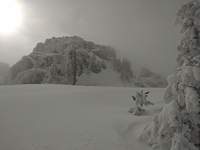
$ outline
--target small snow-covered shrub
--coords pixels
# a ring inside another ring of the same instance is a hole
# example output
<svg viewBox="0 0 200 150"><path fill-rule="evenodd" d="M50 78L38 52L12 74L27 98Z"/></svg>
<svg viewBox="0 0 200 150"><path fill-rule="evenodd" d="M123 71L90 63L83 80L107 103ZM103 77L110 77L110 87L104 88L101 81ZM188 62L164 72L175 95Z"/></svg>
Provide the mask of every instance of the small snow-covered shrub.
<svg viewBox="0 0 200 150"><path fill-rule="evenodd" d="M152 105L154 104L147 99L149 93L150 93L149 91L145 92L142 90L141 91L136 93L136 96L132 96L132 98L133 102L134 100L135 106L134 108L130 108L129 113L134 113L136 115L142 115L145 111L144 106Z"/></svg>

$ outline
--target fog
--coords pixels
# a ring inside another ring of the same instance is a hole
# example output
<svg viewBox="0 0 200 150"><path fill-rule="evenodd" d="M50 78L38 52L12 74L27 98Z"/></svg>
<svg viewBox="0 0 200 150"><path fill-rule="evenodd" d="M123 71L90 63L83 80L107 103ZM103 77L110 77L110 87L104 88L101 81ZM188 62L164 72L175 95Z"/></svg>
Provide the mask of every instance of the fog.
<svg viewBox="0 0 200 150"><path fill-rule="evenodd" d="M18 32L13 35L5 36L0 35L0 61L8 63L12 65L16 62L23 56L31 52L37 42L43 41L47 38L62 36L66 36L77 35L82 37L87 40L93 41L99 44L109 45L117 49L121 55L128 57L134 64L136 63L148 67L157 72L166 75L174 71L177 52L176 49L180 36L179 28L175 24L176 13L178 9L186 0L55 0L35 0L29 1L23 0L19 0L23 7L24 17L24 23Z"/></svg>

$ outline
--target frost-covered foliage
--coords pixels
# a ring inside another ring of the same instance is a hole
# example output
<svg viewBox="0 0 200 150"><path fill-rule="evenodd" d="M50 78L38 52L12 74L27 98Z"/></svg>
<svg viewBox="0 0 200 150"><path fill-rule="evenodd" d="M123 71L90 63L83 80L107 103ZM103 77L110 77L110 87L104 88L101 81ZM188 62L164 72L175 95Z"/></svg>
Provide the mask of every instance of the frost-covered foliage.
<svg viewBox="0 0 200 150"><path fill-rule="evenodd" d="M101 46L100 49L96 49L94 52L94 54L105 60L113 60L113 58L116 58L116 54L115 50L111 47Z"/></svg>
<svg viewBox="0 0 200 150"><path fill-rule="evenodd" d="M29 69L33 68L34 65L33 64L29 58L30 57L24 56L22 59L13 66L11 67L10 72L10 80L14 80L18 74L19 73Z"/></svg>
<svg viewBox="0 0 200 150"><path fill-rule="evenodd" d="M33 73L30 69L42 69L46 71L45 76L43 76L42 83L57 83L70 84L74 83L74 79L78 80L78 77L85 73L99 73L106 68L106 62L109 62L115 59L116 55L114 50L110 47L98 45L92 42L86 41L79 37L76 36L72 37L65 37L48 39L43 43L38 43L30 55L24 57L18 62L10 69L9 80L10 83L18 83L24 84L24 82L21 78L25 76L29 77L31 72ZM35 73L33 76L37 76L41 77L40 75ZM72 56L74 51L76 57ZM31 80L26 79L26 83ZM25 75L26 72L29 75Z"/></svg>
<svg viewBox="0 0 200 150"><path fill-rule="evenodd" d="M17 83L24 84L41 84L43 82L46 72L45 70L41 69L36 69L32 68L34 69L30 69L19 73L16 78L15 81L16 85Z"/></svg>
<svg viewBox="0 0 200 150"><path fill-rule="evenodd" d="M161 77L151 72L147 78L146 77L136 78L135 72L131 66L130 61L125 58L121 60L117 58L115 50L111 47L107 46L99 45L76 36L71 37L61 37L48 39L43 43L38 43L34 49L32 53L24 57L14 65L11 67L8 80L8 84L23 84L21 78L22 74L25 76L24 73L31 73L27 70L34 69L42 69L46 71L46 73L41 83L66 84L70 84L83 83L87 86L87 82L79 82L79 79L82 77L86 78L86 76L99 74L103 73L103 71L112 72L117 79L118 83L123 86L136 86L140 85L137 81L143 86L148 87L163 87L163 83L166 81ZM102 77L101 82L105 82L106 77L100 76ZM19 81L16 80L20 79Z"/></svg>
<svg viewBox="0 0 200 150"><path fill-rule="evenodd" d="M142 134L141 139L145 141L149 144L156 149L167 150L196 150L200 149L200 64L199 66L200 58L200 0L194 0L190 2L185 4L178 12L178 16L177 21L182 27L182 32L184 36L182 41L178 48L179 52L179 55L177 60L178 64L177 72L176 72L167 79L169 83L165 93L164 97L166 104L163 108L160 114L156 115L150 125L147 125Z"/></svg>
<svg viewBox="0 0 200 150"><path fill-rule="evenodd" d="M136 92L136 96L132 96L133 101L135 102L135 107L131 108L130 107L129 113L134 113L134 115L141 115L145 113L145 108L143 107L150 105L155 105L146 98L148 98L148 94L150 93L149 91L145 92L142 90L140 92Z"/></svg>

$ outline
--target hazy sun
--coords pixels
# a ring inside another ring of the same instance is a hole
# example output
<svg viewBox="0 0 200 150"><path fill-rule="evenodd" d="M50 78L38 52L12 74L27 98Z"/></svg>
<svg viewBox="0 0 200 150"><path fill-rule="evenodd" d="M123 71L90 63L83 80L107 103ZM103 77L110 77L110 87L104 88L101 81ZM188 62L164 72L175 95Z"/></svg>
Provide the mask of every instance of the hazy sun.
<svg viewBox="0 0 200 150"><path fill-rule="evenodd" d="M0 34L2 34L6 35L11 34L18 31L19 27L23 24L22 23L23 18L21 4L20 6L19 0L0 0Z"/></svg>

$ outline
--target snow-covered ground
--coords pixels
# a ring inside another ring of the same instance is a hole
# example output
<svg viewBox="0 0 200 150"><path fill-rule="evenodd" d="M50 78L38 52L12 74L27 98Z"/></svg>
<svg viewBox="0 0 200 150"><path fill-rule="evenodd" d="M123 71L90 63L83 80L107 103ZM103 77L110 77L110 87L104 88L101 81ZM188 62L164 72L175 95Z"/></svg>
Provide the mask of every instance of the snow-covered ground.
<svg viewBox="0 0 200 150"><path fill-rule="evenodd" d="M107 87L92 87L76 86L54 85L20 85L15 86L0 86L0 150L151 150L137 139L138 135L146 123L150 121L154 113L158 111L162 105L162 98L164 89L150 89L150 100L154 101L156 105L149 108L149 114L141 117L133 116L127 112L132 105L131 95L135 95L135 91L140 90L135 88Z"/></svg>
<svg viewBox="0 0 200 150"><path fill-rule="evenodd" d="M95 86L111 86L111 85L115 87L119 86L123 86L125 85L120 78L120 74L116 72L110 67L106 69L101 71L101 73L95 73L85 74L81 75L77 82L78 85ZM133 84L132 86L134 86Z"/></svg>

